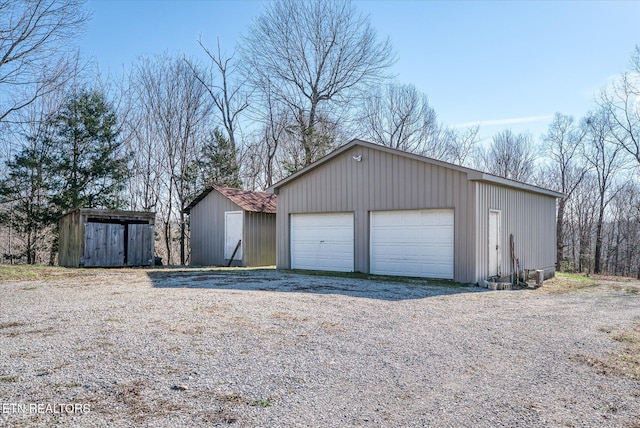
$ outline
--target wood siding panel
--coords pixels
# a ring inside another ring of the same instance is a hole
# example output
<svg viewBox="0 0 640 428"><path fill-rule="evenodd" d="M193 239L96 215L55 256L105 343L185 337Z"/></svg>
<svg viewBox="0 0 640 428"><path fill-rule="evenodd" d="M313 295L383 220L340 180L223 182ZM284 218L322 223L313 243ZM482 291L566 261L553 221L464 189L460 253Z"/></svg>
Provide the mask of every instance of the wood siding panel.
<svg viewBox="0 0 640 428"><path fill-rule="evenodd" d="M125 227L125 225L130 226L134 223L147 223L143 226L150 226L152 231L155 220L155 213L114 210L86 209L75 209L59 219L59 244L58 265L68 267L78 267L86 265L84 260L86 239L85 230L87 224L96 224ZM115 266L115 253L116 249L108 249L114 253L98 255L95 248L87 248L88 253L92 254L89 266ZM125 244L123 235L122 241L117 243L118 247L117 254L122 253L123 257L119 266L123 266L125 262L124 257ZM147 240L150 244L151 260L153 257L153 230ZM111 245L105 236L102 241L97 244L103 247ZM91 234L98 233L91 229ZM136 246L144 244L136 242ZM105 229L100 229L105 233ZM118 254L117 259L120 259Z"/></svg>
<svg viewBox="0 0 640 428"><path fill-rule="evenodd" d="M84 248L83 265L86 267L112 267L124 265L124 233L125 227L119 224L97 223L85 223L84 243L85 242Z"/></svg>
<svg viewBox="0 0 640 428"><path fill-rule="evenodd" d="M365 147L357 146L338 156L327 164L323 165L281 188L278 196L277 237L277 268L290 269L290 213L351 212L355 213L355 271L369 272L369 215L370 211L446 208L454 208L454 279L460 282L471 282L475 277L475 251L473 235L475 231L475 211L473 207L475 196L475 184L468 181L465 173ZM352 158L362 154L362 162L357 162Z"/></svg>
<svg viewBox="0 0 640 428"><path fill-rule="evenodd" d="M59 244L58 265L66 267L80 267L80 259L84 250L84 240L83 236L84 228L81 222L80 212L75 210L61 218L59 222Z"/></svg>
<svg viewBox="0 0 640 428"><path fill-rule="evenodd" d="M144 224L127 224L128 231L127 248L127 266L148 266L153 265L154 259L154 225Z"/></svg>

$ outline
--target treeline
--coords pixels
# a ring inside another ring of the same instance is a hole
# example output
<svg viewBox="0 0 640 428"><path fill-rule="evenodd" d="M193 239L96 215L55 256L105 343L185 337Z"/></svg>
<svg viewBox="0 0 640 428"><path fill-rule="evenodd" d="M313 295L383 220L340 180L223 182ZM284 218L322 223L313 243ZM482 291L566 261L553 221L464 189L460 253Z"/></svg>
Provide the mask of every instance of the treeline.
<svg viewBox="0 0 640 428"><path fill-rule="evenodd" d="M554 189L568 196L558 204L558 266L565 270L640 276L640 190L636 169L640 165L638 108L640 64L637 47L630 66L613 85L602 89L592 110L579 119L557 113L546 134L539 138L505 129L487 142L478 141L478 127L455 129L440 123L427 97L414 86L391 78L389 68L397 59L389 40L381 40L367 18L349 1L320 2L285 0L270 1L232 51L199 40L203 60L168 53L143 56L130 66L121 80L100 77L94 66L81 62L79 53L70 48L88 19L83 0L41 0L0 3L0 39L0 110L1 143L4 168L0 188L2 200L0 250L4 262L55 263L56 251L56 218L73 207L114 208L156 211L156 252L169 264L189 263L188 218L183 209L204 188L213 184L261 190L316 160L339 145L358 138Z"/></svg>

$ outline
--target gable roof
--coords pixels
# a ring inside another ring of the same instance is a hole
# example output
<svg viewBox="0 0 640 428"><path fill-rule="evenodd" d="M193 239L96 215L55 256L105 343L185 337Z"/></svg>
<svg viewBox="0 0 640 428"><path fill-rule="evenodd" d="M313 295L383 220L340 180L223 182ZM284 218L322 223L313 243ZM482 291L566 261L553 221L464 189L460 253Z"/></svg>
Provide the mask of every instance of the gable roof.
<svg viewBox="0 0 640 428"><path fill-rule="evenodd" d="M537 186L501 177L480 171L415 154L357 139L354 139L340 147L306 167L290 175L267 189L267 192L277 194L280 188L330 161L336 157L356 146L377 150L400 156L443 167L466 173L468 180L475 181L486 182L536 193L556 198L565 198L564 194Z"/></svg>
<svg viewBox="0 0 640 428"><path fill-rule="evenodd" d="M264 192L243 190L218 186L212 186L207 188L194 199L183 211L187 214L194 207L210 193L215 190L239 206L245 211L271 213L276 214L277 195Z"/></svg>

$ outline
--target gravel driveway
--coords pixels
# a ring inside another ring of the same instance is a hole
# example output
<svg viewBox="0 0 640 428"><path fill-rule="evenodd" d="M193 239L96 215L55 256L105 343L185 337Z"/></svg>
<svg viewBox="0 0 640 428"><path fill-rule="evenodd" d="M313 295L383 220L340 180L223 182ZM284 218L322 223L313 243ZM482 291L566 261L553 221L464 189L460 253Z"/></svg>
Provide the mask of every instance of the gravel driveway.
<svg viewBox="0 0 640 428"><path fill-rule="evenodd" d="M0 425L15 426L49 425L56 422L79 426L363 426L510 426L640 427L640 381L604 370L601 362L619 356L621 343L611 338L619 329L632 329L640 320L640 285L631 281L623 287L608 283L567 293L551 294L542 290L490 291L461 286L428 286L418 281L408 283L337 277L311 276L271 270L95 270L80 271L71 277L42 281L0 282Z"/></svg>

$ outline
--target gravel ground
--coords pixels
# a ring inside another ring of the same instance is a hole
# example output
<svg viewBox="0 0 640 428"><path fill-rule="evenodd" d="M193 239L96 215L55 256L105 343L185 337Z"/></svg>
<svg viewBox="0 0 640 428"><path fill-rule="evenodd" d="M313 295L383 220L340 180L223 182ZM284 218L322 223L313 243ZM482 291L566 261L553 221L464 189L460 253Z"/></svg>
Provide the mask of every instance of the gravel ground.
<svg viewBox="0 0 640 428"><path fill-rule="evenodd" d="M621 344L611 338L611 330L633 328L640 320L640 283L630 282L621 287L610 282L567 293L553 294L540 290L488 291L466 286L426 286L421 282L401 283L337 277L310 276L271 270L88 270L73 277L42 281L0 282L0 426L48 426L55 422L75 426L352 426L510 426L640 427L640 381L603 370L597 363L616 357Z"/></svg>

